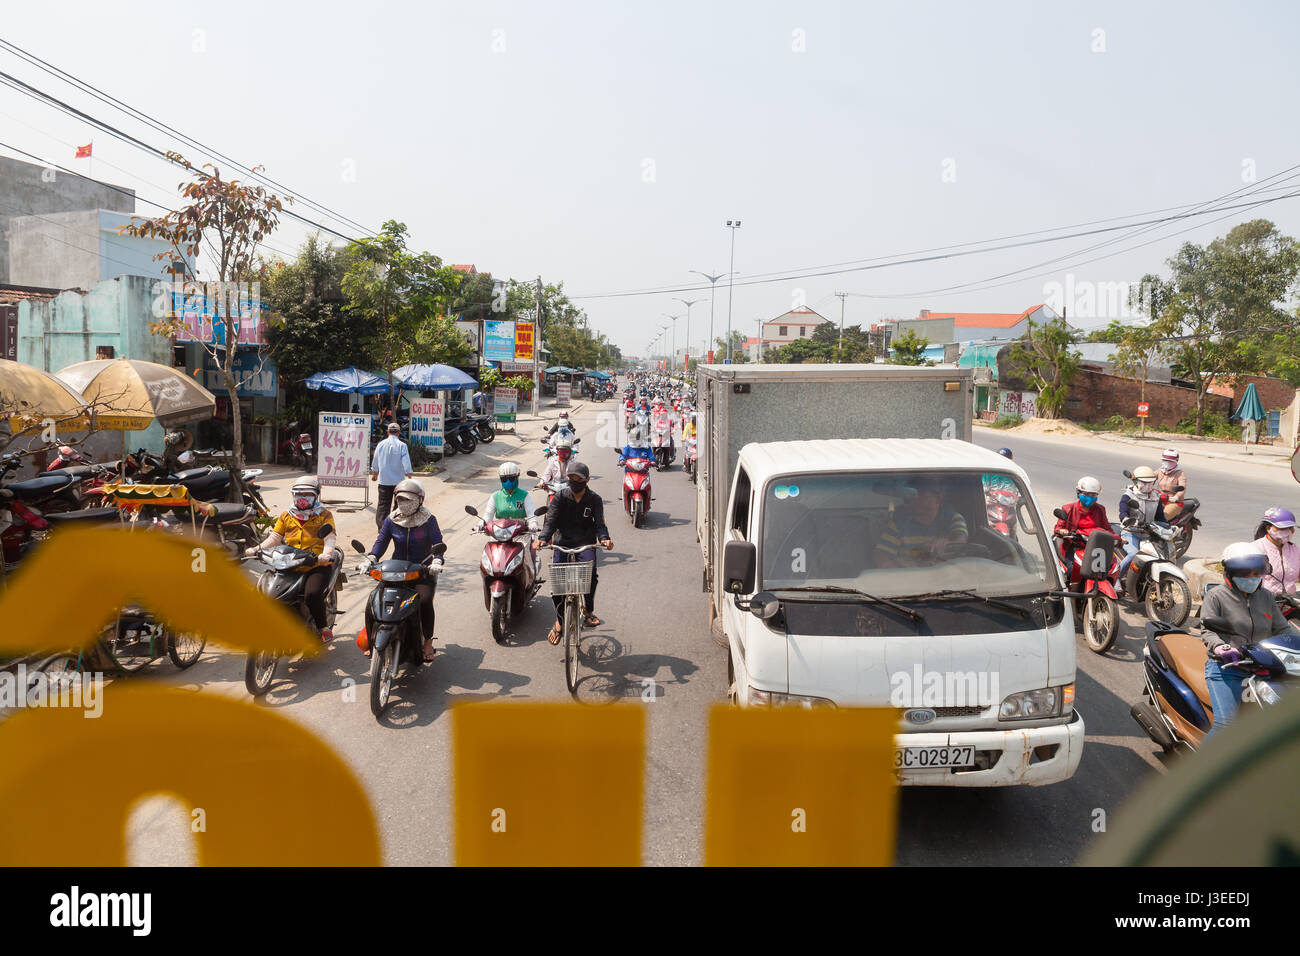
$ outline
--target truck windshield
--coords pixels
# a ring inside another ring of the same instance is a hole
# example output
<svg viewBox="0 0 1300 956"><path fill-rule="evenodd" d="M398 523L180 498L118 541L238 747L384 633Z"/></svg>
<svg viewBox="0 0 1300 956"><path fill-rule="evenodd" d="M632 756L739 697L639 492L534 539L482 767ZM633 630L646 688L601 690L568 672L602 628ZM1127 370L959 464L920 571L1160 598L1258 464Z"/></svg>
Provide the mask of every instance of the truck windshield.
<svg viewBox="0 0 1300 956"><path fill-rule="evenodd" d="M790 475L769 481L764 490L761 524L762 589L827 585L856 588L885 598L946 589L970 589L991 597L1029 594L1057 585L1050 574L1050 549L1029 493L1016 477L1003 472L939 471Z"/></svg>

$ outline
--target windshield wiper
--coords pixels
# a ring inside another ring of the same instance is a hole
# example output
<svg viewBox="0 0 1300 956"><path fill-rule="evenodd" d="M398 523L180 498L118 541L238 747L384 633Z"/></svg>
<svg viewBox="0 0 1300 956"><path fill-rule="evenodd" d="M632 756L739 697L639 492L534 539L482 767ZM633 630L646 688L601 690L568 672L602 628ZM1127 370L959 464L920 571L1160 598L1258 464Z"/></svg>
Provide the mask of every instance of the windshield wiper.
<svg viewBox="0 0 1300 956"><path fill-rule="evenodd" d="M915 622L922 622L926 619L921 613L895 601L869 594L857 589L826 585L819 586L808 585L804 586L784 587L770 589L776 592L802 592L844 594L851 595L872 603L881 603L906 615Z"/></svg>
<svg viewBox="0 0 1300 956"><path fill-rule="evenodd" d="M903 596L902 600L917 600L929 598L939 598L962 597L981 601L995 607L1016 613L1027 619L1032 617L1031 612L1020 606L981 594L970 589L946 589L935 591Z"/></svg>

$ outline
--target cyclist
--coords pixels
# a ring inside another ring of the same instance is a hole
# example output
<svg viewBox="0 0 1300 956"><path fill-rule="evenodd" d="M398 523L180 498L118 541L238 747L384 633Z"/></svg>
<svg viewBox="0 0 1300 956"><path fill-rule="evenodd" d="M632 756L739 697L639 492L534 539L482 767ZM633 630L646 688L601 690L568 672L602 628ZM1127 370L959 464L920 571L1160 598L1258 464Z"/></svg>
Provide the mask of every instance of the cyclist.
<svg viewBox="0 0 1300 956"><path fill-rule="evenodd" d="M556 564L572 561L589 561L593 563L591 587L584 600L585 612L583 627L599 627L603 622L594 615L594 595L598 579L595 567L596 553L594 546L598 543L609 551L613 546L604 517L602 499L588 489L589 469L584 462L575 462L569 469L567 477L568 487L554 497L541 534L533 543L534 550L550 544L553 538L563 547L571 548L588 545L580 554L571 555L556 551L552 562ZM551 644L558 644L562 634L564 596L553 596L557 621L546 637Z"/></svg>

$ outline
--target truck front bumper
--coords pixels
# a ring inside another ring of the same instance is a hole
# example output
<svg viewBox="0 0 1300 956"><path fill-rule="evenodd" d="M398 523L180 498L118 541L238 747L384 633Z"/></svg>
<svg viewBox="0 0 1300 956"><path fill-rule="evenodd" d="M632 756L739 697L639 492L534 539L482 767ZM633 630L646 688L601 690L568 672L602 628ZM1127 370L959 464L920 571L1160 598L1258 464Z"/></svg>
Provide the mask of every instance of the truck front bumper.
<svg viewBox="0 0 1300 956"><path fill-rule="evenodd" d="M1081 715L1076 711L1070 723L1049 726L953 733L912 733L895 735L895 744L898 748L973 746L976 752L977 763L987 765L965 768L911 769L896 771L901 786L986 787L1021 785L1037 786L1055 783L1071 778L1079 765L1086 729Z"/></svg>

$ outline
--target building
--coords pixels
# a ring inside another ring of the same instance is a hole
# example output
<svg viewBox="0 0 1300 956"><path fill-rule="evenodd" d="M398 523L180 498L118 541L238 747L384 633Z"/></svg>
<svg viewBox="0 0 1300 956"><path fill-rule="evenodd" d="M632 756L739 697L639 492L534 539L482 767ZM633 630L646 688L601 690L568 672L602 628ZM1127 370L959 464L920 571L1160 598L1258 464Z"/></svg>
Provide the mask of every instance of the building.
<svg viewBox="0 0 1300 956"><path fill-rule="evenodd" d="M99 210L129 214L135 211L135 190L107 184L43 166L0 156L0 283L37 286L42 283L20 280L11 274L10 251L10 220L15 217L35 217L72 212ZM51 283L52 286L64 287L62 283Z"/></svg>
<svg viewBox="0 0 1300 956"><path fill-rule="evenodd" d="M762 354L766 354L769 349L779 347L802 338L807 339L811 338L818 327L831 321L808 307L801 306L761 324L761 337L746 337L744 349L750 362L759 362L760 344Z"/></svg>
<svg viewBox="0 0 1300 956"><path fill-rule="evenodd" d="M26 286L89 290L100 281L128 275L144 276L166 281L172 278L170 262L154 258L170 249L170 242L127 235L120 231L139 218L125 213L101 209L13 217L8 222L9 275L12 283Z"/></svg>

